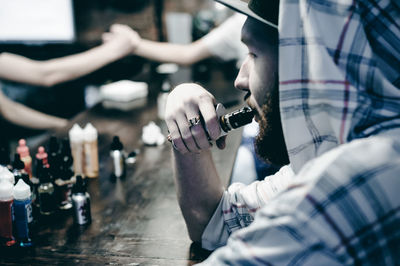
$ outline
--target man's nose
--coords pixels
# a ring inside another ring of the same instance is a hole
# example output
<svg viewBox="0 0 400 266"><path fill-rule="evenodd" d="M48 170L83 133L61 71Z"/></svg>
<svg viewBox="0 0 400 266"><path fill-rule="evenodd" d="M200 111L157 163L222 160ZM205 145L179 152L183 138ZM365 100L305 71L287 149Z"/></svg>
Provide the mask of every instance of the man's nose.
<svg viewBox="0 0 400 266"><path fill-rule="evenodd" d="M249 80L247 68L244 63L241 67L239 72L235 80L234 85L237 89L242 90L248 90L249 88Z"/></svg>

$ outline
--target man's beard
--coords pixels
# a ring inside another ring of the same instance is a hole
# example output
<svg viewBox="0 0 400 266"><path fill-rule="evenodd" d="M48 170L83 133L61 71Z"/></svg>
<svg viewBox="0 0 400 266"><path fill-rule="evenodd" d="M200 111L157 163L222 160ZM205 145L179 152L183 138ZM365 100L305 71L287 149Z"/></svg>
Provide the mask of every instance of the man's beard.
<svg viewBox="0 0 400 266"><path fill-rule="evenodd" d="M255 139L255 146L256 152L259 157L276 166L281 166L289 164L289 158L284 139L280 115L279 104L278 85L276 81L276 86L267 95L264 103L262 106L262 110L263 114L259 115L259 133Z"/></svg>

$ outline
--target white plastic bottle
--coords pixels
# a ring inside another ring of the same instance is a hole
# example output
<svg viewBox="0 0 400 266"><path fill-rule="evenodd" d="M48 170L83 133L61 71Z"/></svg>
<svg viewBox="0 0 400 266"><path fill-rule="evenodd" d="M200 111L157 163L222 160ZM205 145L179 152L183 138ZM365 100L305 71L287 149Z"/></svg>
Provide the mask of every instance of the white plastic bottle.
<svg viewBox="0 0 400 266"><path fill-rule="evenodd" d="M32 203L30 186L25 183L21 178L14 187L14 201L13 205L14 211L14 221L16 237L21 247L27 247L32 246L32 240L31 238L33 218L32 211Z"/></svg>
<svg viewBox="0 0 400 266"><path fill-rule="evenodd" d="M84 173L83 169L84 161L83 145L84 137L83 129L77 124L74 124L74 125L69 132L69 137L70 141L71 151L73 159L73 166L75 174L79 174L83 175Z"/></svg>
<svg viewBox="0 0 400 266"><path fill-rule="evenodd" d="M86 176L92 178L97 177L99 172L98 148L98 143L97 139L98 137L98 133L95 127L90 123L88 123L85 127L83 131L84 131L84 149L85 159L84 170Z"/></svg>
<svg viewBox="0 0 400 266"><path fill-rule="evenodd" d="M3 180L5 180L9 182L10 182L13 186L15 182L15 176L11 173L9 169L5 167L0 167L0 181Z"/></svg>

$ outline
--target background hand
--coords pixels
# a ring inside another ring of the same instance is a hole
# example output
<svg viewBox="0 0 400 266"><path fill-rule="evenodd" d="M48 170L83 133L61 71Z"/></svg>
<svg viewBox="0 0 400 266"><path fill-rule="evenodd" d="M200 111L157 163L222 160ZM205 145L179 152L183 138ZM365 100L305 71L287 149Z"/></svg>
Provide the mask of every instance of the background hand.
<svg viewBox="0 0 400 266"><path fill-rule="evenodd" d="M133 53L138 46L141 41L141 38L138 33L128 26L120 24L113 24L110 28L110 32L103 33L102 37L103 43L114 46L113 49L118 52L125 56Z"/></svg>

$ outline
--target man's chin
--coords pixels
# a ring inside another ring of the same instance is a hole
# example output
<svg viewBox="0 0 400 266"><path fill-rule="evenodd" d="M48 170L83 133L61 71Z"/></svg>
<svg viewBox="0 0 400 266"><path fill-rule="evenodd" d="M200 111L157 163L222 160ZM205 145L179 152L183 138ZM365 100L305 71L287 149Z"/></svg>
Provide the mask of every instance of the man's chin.
<svg viewBox="0 0 400 266"><path fill-rule="evenodd" d="M264 104L262 108L265 115L260 116L256 111L255 118L256 121L259 125L259 133L255 139L255 146L256 152L260 158L264 159L264 160L277 166L281 166L285 165L289 163L288 153L287 152L281 125L280 120L279 108L275 107L278 105L270 104Z"/></svg>

